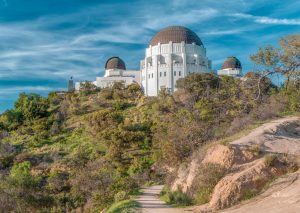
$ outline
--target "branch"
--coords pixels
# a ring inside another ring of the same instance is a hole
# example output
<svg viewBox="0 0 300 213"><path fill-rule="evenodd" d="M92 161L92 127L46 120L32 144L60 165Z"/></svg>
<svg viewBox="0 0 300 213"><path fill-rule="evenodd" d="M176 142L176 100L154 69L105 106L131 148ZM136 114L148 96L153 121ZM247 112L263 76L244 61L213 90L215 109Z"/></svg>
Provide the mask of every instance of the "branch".
<svg viewBox="0 0 300 213"><path fill-rule="evenodd" d="M255 101L259 100L259 99L261 95L261 81L266 77L269 75L271 75L278 72L279 71L266 71L266 73L260 76L259 80L258 81L258 94L256 98L254 99Z"/></svg>

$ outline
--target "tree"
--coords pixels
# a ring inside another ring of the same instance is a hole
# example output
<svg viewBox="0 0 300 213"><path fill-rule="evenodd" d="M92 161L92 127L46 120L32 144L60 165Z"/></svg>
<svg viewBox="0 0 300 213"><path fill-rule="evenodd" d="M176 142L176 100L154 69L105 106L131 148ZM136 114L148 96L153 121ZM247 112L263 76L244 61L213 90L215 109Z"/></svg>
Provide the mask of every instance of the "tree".
<svg viewBox="0 0 300 213"><path fill-rule="evenodd" d="M81 93L85 94L86 95L91 94L94 90L95 92L97 88L92 82L86 81L85 82L80 84L80 89Z"/></svg>
<svg viewBox="0 0 300 213"><path fill-rule="evenodd" d="M48 115L48 110L49 104L47 99L37 94L29 94L21 93L18 100L16 101L15 105L15 109L17 112L21 112L25 120L32 121L33 119L40 118L44 117Z"/></svg>
<svg viewBox="0 0 300 213"><path fill-rule="evenodd" d="M211 73L194 73L192 74L187 76L187 77L180 79L177 81L176 86L178 89L182 89L190 93L194 96L195 100L199 99L199 98L204 96L206 97L210 95L209 92L211 89L215 89L218 87L219 79L217 76Z"/></svg>
<svg viewBox="0 0 300 213"><path fill-rule="evenodd" d="M266 77L270 75L278 74L285 77L287 82L285 87L288 88L290 80L294 80L299 79L300 73L300 34L295 35L291 35L283 38L279 41L280 48L276 48L270 45L259 49L259 51L255 54L250 56L252 61L259 66L260 77L258 83L258 94L257 99L259 99L261 95L261 81Z"/></svg>

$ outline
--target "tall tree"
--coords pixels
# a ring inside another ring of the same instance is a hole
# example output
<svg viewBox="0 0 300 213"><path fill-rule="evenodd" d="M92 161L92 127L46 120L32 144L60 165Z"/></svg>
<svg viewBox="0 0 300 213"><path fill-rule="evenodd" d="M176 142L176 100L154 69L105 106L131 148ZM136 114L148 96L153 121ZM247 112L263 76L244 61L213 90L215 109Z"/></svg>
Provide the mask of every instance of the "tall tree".
<svg viewBox="0 0 300 213"><path fill-rule="evenodd" d="M290 81L293 80L299 79L300 73L300 34L291 35L283 38L279 41L279 48L276 48L270 45L266 46L267 47L260 48L256 54L250 56L252 61L259 66L258 72L261 74L258 81L258 90L259 90L257 99L260 98L261 92L261 83L264 78L270 75L277 74L286 77L286 89L288 86Z"/></svg>

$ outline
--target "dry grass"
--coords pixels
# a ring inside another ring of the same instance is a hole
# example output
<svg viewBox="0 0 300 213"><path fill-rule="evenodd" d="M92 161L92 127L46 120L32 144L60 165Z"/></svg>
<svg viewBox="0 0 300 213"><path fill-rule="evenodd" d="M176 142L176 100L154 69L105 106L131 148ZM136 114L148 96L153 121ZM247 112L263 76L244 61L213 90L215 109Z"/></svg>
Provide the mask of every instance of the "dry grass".
<svg viewBox="0 0 300 213"><path fill-rule="evenodd" d="M265 155L264 160L265 165L268 167L274 167L278 161L278 156L274 154L267 154L269 155Z"/></svg>
<svg viewBox="0 0 300 213"><path fill-rule="evenodd" d="M254 124L252 124L248 126L244 129L237 133L225 138L219 140L218 143L226 146L230 144L229 143L238 139L244 136L249 134L252 131L260 126L264 123L266 122L258 122Z"/></svg>

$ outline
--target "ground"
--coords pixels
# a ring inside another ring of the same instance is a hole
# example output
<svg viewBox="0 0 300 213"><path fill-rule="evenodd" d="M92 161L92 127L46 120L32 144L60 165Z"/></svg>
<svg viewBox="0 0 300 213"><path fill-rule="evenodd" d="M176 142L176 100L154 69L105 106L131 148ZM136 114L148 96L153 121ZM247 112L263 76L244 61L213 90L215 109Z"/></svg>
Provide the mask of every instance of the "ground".
<svg viewBox="0 0 300 213"><path fill-rule="evenodd" d="M241 189L239 193L233 193L235 186L253 185L253 180L258 177L266 179L266 177L274 178L277 176L272 173L275 168L268 168L265 163L265 157L260 155L255 157L252 152L258 151L266 154L271 153L279 153L299 157L300 153L300 121L299 117L289 117L269 122L259 127L242 137L231 142L229 146L217 145L212 147L208 150L204 159L192 161L187 170L180 171L185 175L181 175L176 183L181 183L184 189L188 189L188 187L192 187L191 183L194 176L189 174L198 169L197 165L205 161L217 163L232 171L220 181L215 188L210 203L197 207L183 209L173 208L160 201L158 196L163 186L153 186L144 189L144 193L137 200L140 204L142 212L153 212L157 213L162 212L166 213L199 212L215 212L214 210L227 207L223 203L229 203L234 204L241 199ZM254 198L250 199L230 208L217 212L232 213L246 213L250 212L261 213L269 212L280 213L296 213L300 212L300 169L298 171L284 175L279 178L268 185L267 189ZM240 199L232 199L232 193ZM252 149L252 151L245 151L245 149Z"/></svg>
<svg viewBox="0 0 300 213"><path fill-rule="evenodd" d="M219 212L230 213L247 213L251 212L260 213L268 213L266 212L275 213L300 213L300 171L297 172L278 179L269 189L257 197L246 202L229 209Z"/></svg>
<svg viewBox="0 0 300 213"><path fill-rule="evenodd" d="M173 208L167 205L162 201L159 199L159 195L162 190L163 186L164 185L156 185L158 186L154 186L143 188L143 194L139 196L136 200L139 202L140 206L140 210L144 213L180 213L187 212L181 209Z"/></svg>

